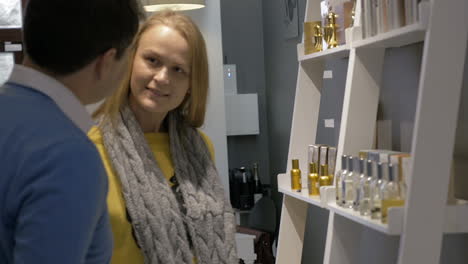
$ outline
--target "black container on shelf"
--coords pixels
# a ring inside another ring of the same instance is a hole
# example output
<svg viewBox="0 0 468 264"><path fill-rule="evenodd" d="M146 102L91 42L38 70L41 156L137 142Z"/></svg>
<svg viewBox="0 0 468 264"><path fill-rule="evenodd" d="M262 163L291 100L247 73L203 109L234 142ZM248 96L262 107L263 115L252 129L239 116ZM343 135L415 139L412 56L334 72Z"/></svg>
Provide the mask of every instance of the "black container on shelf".
<svg viewBox="0 0 468 264"><path fill-rule="evenodd" d="M235 208L242 210L249 210L253 207L254 203L254 195L253 188L254 186L251 172L244 167L240 167L242 168L237 168L230 170L230 193L231 205Z"/></svg>

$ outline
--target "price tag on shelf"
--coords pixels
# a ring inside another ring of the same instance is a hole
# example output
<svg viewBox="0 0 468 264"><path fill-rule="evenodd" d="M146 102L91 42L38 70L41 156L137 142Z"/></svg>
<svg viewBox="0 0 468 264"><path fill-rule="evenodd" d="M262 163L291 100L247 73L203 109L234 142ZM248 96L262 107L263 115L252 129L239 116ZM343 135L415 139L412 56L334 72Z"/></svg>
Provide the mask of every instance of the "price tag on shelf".
<svg viewBox="0 0 468 264"><path fill-rule="evenodd" d="M4 48L5 52L13 52L22 51L22 45L20 44L11 44L11 42L5 42L5 44Z"/></svg>
<svg viewBox="0 0 468 264"><path fill-rule="evenodd" d="M330 70L325 70L323 73L323 79L332 79L333 77L333 72Z"/></svg>

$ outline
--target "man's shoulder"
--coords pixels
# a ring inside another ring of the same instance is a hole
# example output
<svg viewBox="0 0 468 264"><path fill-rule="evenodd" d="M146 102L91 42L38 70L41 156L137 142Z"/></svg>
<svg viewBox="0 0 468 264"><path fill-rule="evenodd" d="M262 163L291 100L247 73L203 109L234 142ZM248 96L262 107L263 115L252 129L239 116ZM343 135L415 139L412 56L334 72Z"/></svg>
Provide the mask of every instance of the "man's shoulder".
<svg viewBox="0 0 468 264"><path fill-rule="evenodd" d="M18 91L18 89L14 92L0 93L0 119L2 130L0 133L0 142L2 137L16 135L11 139L26 140L34 140L50 142L51 141L63 141L67 139L81 138L82 140L88 137L70 120L50 98L38 92L32 91Z"/></svg>

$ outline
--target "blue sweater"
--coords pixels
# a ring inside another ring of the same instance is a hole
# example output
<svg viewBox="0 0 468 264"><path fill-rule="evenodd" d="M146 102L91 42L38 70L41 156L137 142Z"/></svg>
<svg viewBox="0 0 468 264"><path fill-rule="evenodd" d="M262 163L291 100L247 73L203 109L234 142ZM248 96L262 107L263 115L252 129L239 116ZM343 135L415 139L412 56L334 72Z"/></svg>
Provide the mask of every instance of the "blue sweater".
<svg viewBox="0 0 468 264"><path fill-rule="evenodd" d="M107 180L99 155L94 146L87 137L58 107L48 96L30 88L8 84L0 94L0 264L22 263L47 264L96 264L109 263L112 252L112 238L106 206Z"/></svg>

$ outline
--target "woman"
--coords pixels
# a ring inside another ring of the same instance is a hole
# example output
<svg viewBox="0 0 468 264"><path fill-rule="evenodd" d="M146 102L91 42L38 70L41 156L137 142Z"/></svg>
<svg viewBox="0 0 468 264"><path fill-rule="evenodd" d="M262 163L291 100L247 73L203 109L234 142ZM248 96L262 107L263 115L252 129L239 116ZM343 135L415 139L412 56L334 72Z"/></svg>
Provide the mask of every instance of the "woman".
<svg viewBox="0 0 468 264"><path fill-rule="evenodd" d="M89 134L98 147L109 176L109 187L108 204L115 241L112 263L194 263L237 263L235 244L235 223L232 209L225 197L222 185L212 159L213 152L211 141L197 129L204 122L208 85L208 67L205 43L199 29L187 16L169 10L155 15L143 24L136 38L133 59L127 78L122 87L94 113L100 127L91 130Z"/></svg>

